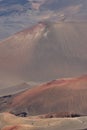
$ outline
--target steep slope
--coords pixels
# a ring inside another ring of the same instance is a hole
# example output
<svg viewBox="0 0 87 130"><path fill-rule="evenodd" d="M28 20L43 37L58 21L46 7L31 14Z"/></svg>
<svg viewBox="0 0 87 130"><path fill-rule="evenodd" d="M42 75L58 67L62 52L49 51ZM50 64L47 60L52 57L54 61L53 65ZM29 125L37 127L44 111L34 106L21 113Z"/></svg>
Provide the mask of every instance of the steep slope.
<svg viewBox="0 0 87 130"><path fill-rule="evenodd" d="M18 33L11 37L5 40L0 43L0 76L1 80L5 78L7 77L8 78L13 76L17 77L17 81L19 79L25 81L45 81L63 77L70 77L87 73L87 52L86 54L87 48L87 23L64 23L60 22L55 24L49 23L39 23L31 28Z"/></svg>
<svg viewBox="0 0 87 130"><path fill-rule="evenodd" d="M16 95L4 97L0 98L0 110L1 112L6 111L8 111L15 114L19 116L37 115L48 114L57 114L57 116L62 117L60 116L64 117L64 112L65 114L65 116L75 116L87 115L87 101L86 103L87 95L87 76L83 76L83 77L67 79L54 80L54 81L47 83L35 88L26 91L22 93L20 93ZM49 115L48 117L50 117Z"/></svg>

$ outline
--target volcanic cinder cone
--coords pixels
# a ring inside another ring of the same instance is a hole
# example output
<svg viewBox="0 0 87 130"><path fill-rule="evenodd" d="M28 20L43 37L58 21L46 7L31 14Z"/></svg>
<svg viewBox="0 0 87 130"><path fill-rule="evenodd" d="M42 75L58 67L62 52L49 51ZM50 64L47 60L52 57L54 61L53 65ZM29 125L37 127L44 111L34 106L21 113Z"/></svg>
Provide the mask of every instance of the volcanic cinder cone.
<svg viewBox="0 0 87 130"><path fill-rule="evenodd" d="M83 115L87 115L87 101L86 103L87 95L87 76L84 76L82 77L66 79L55 80L51 82L44 84L35 88L33 88L24 92L11 96L4 97L0 98L0 111L2 112L7 111L15 114L16 115L20 116L37 115L48 114L53 113L57 115L55 116L64 116L64 112L65 114L65 116L73 115L73 116L77 115L78 116ZM49 115L48 116L49 118Z"/></svg>
<svg viewBox="0 0 87 130"><path fill-rule="evenodd" d="M30 81L28 80L35 81L46 81L58 78L65 77L70 77L87 73L87 23L77 22L78 23L71 22L73 23L66 23L62 22L53 24L51 23L44 23L41 22L29 29L27 29L16 34L1 42L0 45L0 74L1 80L3 76L3 80L4 82L4 77L8 76L8 78L13 76L17 77L17 80L20 79L24 81Z"/></svg>

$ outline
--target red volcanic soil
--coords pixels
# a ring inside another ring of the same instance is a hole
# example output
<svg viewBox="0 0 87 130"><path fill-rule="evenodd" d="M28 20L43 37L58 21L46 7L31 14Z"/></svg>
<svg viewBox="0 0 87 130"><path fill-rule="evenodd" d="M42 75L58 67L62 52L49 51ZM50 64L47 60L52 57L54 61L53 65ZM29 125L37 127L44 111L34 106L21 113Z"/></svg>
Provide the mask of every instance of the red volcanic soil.
<svg viewBox="0 0 87 130"><path fill-rule="evenodd" d="M62 118L66 117L70 117L74 118L75 117L79 117L83 115L76 114L71 112L72 113L66 112L62 112L56 113L58 112L54 113L50 113L38 116L41 118L57 118L62 117Z"/></svg>
<svg viewBox="0 0 87 130"><path fill-rule="evenodd" d="M19 116L37 115L41 114L54 113L67 113L79 115L86 115L87 113L87 100L86 102L87 96L87 76L82 76L84 77L74 78L53 80L53 81L46 83L40 86L24 92L16 95L12 97L11 96L10 102L8 105L7 110ZM60 114L59 115L60 117ZM64 117L64 114L63 115Z"/></svg>
<svg viewBox="0 0 87 130"><path fill-rule="evenodd" d="M11 127L6 127L1 130L18 130L22 127L18 126L9 126Z"/></svg>
<svg viewBox="0 0 87 130"><path fill-rule="evenodd" d="M20 101L25 98L27 97L25 96L27 96L31 97L41 93L45 91L47 91L51 89L55 89L57 86L57 89L65 87L66 90L68 88L69 90L69 88L77 90L75 89L83 89L87 88L86 84L85 86L81 86L81 84L85 84L85 83L87 79L87 78L85 75L84 77L74 78L67 79L69 78L64 79L54 80L45 84L35 88L30 91L26 91L23 93L17 96L13 99L13 103L11 104L15 105L19 102L23 103Z"/></svg>
<svg viewBox="0 0 87 130"><path fill-rule="evenodd" d="M83 76L83 77L74 78L70 78L64 79L54 80L32 89L13 96L9 98L8 98L7 102L4 107L4 111L8 111L15 114L19 116L37 115L38 115L50 113L54 113L53 116L55 116L55 113L59 113L56 116L62 117L61 116L60 114L61 112L63 117L65 112L66 116L68 116L67 112L68 113L72 116L77 115L77 116L82 115L87 115L87 100L86 102L87 96L87 76ZM1 103L2 112L3 110L2 104ZM5 100L6 102L6 99Z"/></svg>

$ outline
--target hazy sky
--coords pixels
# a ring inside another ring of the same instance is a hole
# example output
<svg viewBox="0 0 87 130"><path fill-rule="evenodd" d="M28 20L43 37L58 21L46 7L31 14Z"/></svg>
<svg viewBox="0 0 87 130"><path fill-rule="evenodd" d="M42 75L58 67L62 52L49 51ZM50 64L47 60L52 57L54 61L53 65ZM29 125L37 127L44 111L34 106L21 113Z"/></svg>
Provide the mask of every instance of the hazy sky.
<svg viewBox="0 0 87 130"><path fill-rule="evenodd" d="M79 20L86 20L87 18L87 0L80 0L82 1L77 0L77 4L74 0L73 1L74 4L72 6L72 0L62 0L63 2L63 8L61 2L62 1L53 0L54 5L57 4L55 5L59 4L58 5L58 10L55 11L55 7L53 10L50 10L50 6L53 6L49 1L49 5L48 7L47 5L45 10L35 10L31 8L31 2L29 2L34 0L8 0L10 1L4 0L0 0L0 40L1 40L11 35L12 35L17 32L34 24L39 21L48 20L48 19L52 21L64 20L68 21ZM64 4L65 2L65 5L69 5L68 6L64 6ZM67 4L71 2L71 5L69 4L70 5ZM36 1L40 1L39 0L36 0ZM44 0L40 0L41 1L43 1ZM60 7L61 5L61 8L59 8ZM45 4L46 6L46 3ZM59 5L60 3L60 6Z"/></svg>

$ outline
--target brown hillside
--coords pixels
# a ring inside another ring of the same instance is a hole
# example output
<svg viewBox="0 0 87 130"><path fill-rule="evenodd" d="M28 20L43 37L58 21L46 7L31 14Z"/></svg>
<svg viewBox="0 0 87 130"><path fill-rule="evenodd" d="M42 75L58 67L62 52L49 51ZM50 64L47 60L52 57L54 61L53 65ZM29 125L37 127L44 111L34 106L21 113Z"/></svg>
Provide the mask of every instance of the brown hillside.
<svg viewBox="0 0 87 130"><path fill-rule="evenodd" d="M80 75L87 73L87 27L87 23L80 22L74 23L75 22L69 23L60 22L55 24L49 23L39 23L31 28L20 32L5 40L1 42L0 43L0 75L1 81L3 78L3 83L1 84L4 84L5 80L11 77L13 77L13 79L17 78L17 80L30 81L46 81L58 78L66 77L70 77Z"/></svg>
<svg viewBox="0 0 87 130"><path fill-rule="evenodd" d="M82 76L84 77L66 79L55 80L51 82L47 83L35 88L33 88L22 93L12 96L4 98L5 97L0 98L0 111L8 111L15 114L19 116L37 115L52 113L57 113L60 117L60 113L64 115L63 113L67 114L67 113L71 114L75 114L79 116L82 115L87 115L87 101L86 103L87 95L87 76Z"/></svg>

